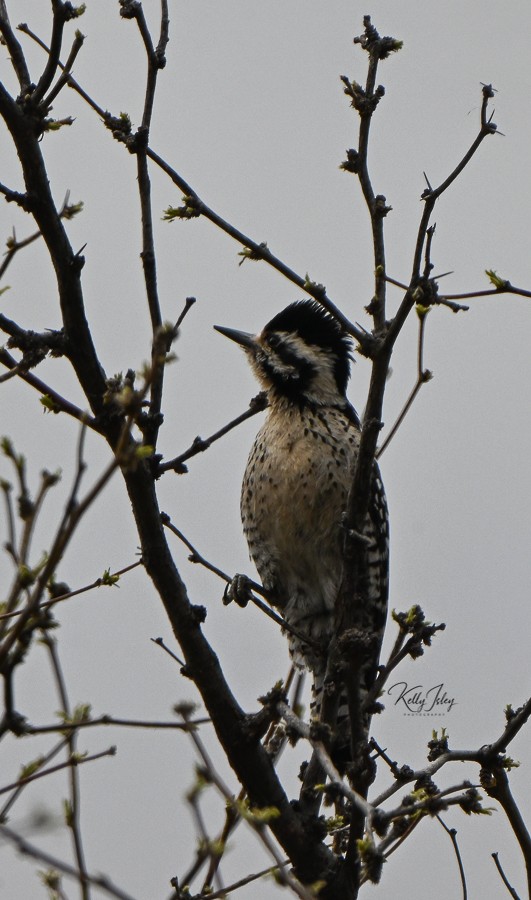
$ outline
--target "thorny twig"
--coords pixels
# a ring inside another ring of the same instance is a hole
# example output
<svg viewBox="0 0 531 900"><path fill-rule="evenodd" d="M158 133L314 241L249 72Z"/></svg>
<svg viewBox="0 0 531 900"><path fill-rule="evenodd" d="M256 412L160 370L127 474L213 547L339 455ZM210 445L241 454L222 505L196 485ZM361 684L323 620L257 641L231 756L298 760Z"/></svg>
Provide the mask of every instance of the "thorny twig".
<svg viewBox="0 0 531 900"><path fill-rule="evenodd" d="M17 252L26 247L35 241L42 237L42 232L38 230L22 240L17 240L14 228L12 237L8 239L6 244L7 248L4 260L0 267L0 278L2 278ZM59 218L72 219L81 209L83 204L69 204L70 194L71 193L67 192L62 206L58 212Z"/></svg>

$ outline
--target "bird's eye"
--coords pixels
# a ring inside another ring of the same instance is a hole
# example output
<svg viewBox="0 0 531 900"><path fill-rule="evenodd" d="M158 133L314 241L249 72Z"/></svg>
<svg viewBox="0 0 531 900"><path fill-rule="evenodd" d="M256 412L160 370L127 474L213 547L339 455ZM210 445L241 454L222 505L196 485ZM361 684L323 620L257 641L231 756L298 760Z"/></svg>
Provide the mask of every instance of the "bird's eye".
<svg viewBox="0 0 531 900"><path fill-rule="evenodd" d="M271 349L275 349L280 344L280 339L278 335L274 333L267 335L265 342Z"/></svg>

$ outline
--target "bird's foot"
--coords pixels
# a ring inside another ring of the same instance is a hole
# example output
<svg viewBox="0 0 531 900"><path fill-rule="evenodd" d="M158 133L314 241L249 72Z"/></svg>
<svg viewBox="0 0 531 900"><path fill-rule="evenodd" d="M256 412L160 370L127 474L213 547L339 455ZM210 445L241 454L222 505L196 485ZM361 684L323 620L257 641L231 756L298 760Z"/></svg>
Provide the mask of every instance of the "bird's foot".
<svg viewBox="0 0 531 900"><path fill-rule="evenodd" d="M226 586L223 597L223 601L224 605L228 605L233 601L242 608L245 608L251 599L251 587L249 578L245 575L241 574L236 574Z"/></svg>

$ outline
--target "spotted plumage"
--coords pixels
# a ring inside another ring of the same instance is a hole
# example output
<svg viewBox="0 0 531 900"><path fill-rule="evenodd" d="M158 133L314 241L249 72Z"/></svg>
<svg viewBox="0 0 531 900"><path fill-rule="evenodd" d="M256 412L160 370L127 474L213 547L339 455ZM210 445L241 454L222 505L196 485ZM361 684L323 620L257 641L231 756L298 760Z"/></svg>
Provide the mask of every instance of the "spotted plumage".
<svg viewBox="0 0 531 900"><path fill-rule="evenodd" d="M243 346L256 376L268 393L268 415L251 449L242 484L241 513L249 550L263 583L288 624L312 641L311 645L290 634L290 649L295 662L312 670L318 695L321 690L326 666L326 651L334 630L334 609L342 576L343 517L359 448L360 428L359 418L345 396L350 370L351 341L336 320L312 300L292 304L272 319L257 336L222 328L217 329ZM378 652L386 617L388 586L388 521L385 495L379 472L375 463L366 525L368 576L366 626L376 637ZM361 671L366 690L374 680L379 653L375 653Z"/></svg>

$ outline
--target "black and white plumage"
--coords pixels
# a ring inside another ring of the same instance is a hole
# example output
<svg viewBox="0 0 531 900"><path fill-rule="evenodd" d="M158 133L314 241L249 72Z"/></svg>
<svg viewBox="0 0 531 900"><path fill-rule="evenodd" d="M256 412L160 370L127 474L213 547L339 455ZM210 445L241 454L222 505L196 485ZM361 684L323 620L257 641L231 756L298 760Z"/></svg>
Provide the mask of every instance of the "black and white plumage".
<svg viewBox="0 0 531 900"><path fill-rule="evenodd" d="M295 662L310 669L319 695L326 670L326 652L334 629L334 609L342 576L343 519L359 447L361 422L345 395L350 371L351 341L338 322L315 301L306 300L292 304L276 316L255 336L225 328L216 329L241 345L245 350L252 369L268 395L267 417L252 446L243 480L241 498L242 521L251 556L263 582L287 623L319 645L319 650L290 635L290 650ZM366 527L368 584L366 593L365 626L374 637L377 650L362 668L363 689L368 690L374 680L387 609L388 583L388 519L386 499L377 464L374 465Z"/></svg>

